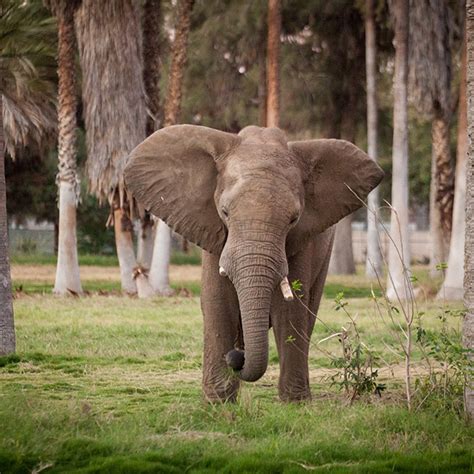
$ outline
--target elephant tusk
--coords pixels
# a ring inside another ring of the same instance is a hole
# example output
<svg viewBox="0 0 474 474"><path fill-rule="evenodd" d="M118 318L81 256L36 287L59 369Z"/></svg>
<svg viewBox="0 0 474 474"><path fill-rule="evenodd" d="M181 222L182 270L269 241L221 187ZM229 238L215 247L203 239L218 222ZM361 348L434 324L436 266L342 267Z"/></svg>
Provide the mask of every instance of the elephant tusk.
<svg viewBox="0 0 474 474"><path fill-rule="evenodd" d="M219 272L220 276L226 277L227 275L227 274L223 267L219 267Z"/></svg>
<svg viewBox="0 0 474 474"><path fill-rule="evenodd" d="M284 297L285 301L292 301L294 300L294 296L291 289L287 276L281 281L280 286L280 288Z"/></svg>

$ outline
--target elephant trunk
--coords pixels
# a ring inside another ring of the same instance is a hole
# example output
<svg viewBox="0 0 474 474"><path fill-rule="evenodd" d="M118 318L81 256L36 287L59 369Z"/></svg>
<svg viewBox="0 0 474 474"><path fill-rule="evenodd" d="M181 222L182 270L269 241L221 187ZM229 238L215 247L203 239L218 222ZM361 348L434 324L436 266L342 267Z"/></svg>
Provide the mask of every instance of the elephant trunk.
<svg viewBox="0 0 474 474"><path fill-rule="evenodd" d="M236 290L239 302L245 352L234 350L229 352L226 357L228 365L237 371L239 378L246 381L255 381L262 377L268 366L268 337L270 310L273 293L276 287L287 274L288 268L285 254L283 250L276 250L275 245L264 242L257 246L254 242L246 248L229 253L222 259L224 267Z"/></svg>

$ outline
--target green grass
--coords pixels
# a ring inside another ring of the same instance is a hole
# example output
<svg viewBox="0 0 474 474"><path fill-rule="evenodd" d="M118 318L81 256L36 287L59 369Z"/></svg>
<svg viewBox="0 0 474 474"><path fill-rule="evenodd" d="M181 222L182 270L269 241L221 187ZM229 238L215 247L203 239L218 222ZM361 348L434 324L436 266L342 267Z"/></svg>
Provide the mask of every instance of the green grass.
<svg viewBox="0 0 474 474"><path fill-rule="evenodd" d="M278 358L272 337L269 370L262 380L254 384L244 384L238 403L231 405L206 405L201 396L202 321L198 297L155 298L147 301L113 295L63 299L35 294L21 296L15 300L18 354L0 359L0 472L83 472L304 472L308 471L337 473L368 472L472 472L474 432L457 414L425 407L411 414L404 407L400 378L381 375L388 388L381 399L371 397L351 405L327 380L330 361L318 348L317 341L343 326L347 320L328 298L323 302L313 338L310 362L314 402L298 405L281 404L277 399L277 370ZM374 319L372 304L367 298L349 299L350 312L357 315L360 331L371 347L392 363L401 363L386 347L382 339L390 339L384 326ZM426 328L439 330L439 304L427 302L423 306ZM326 350L336 353L341 349L334 338L323 344ZM448 320L451 327L459 326L459 317ZM420 354L415 351L415 365L419 364Z"/></svg>
<svg viewBox="0 0 474 474"><path fill-rule="evenodd" d="M15 264L42 265L47 264L56 265L57 261L56 255L33 253L14 253L11 257L11 263ZM109 267L118 265L118 260L116 255L101 255L81 254L79 257L79 264L83 266L98 266ZM170 262L175 265L201 265L201 255L199 249L193 246L187 254L181 251L173 251L172 253Z"/></svg>

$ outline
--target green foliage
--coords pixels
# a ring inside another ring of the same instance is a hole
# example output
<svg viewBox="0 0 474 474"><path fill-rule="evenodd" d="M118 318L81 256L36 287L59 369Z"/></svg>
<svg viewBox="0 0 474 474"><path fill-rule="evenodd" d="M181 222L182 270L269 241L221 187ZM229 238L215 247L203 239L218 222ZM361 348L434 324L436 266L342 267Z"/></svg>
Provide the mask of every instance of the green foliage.
<svg viewBox="0 0 474 474"><path fill-rule="evenodd" d="M44 149L47 142L51 143L56 127L55 87L56 75L55 55L56 49L56 32L55 25L40 0L33 0L22 2L15 0L2 0L0 7L0 92L3 97L3 124L6 149L12 157L19 148L33 147L37 150Z"/></svg>
<svg viewBox="0 0 474 474"><path fill-rule="evenodd" d="M341 370L331 376L332 384L338 386L343 389L350 399L351 403L357 398L365 394L370 394L375 393L380 396L382 391L386 388L385 384L377 382L378 374L378 370L373 367L380 361L375 352L369 349L367 345L362 341L355 318L351 316L347 308L349 303L344 297L344 292L339 292L335 298L335 311L342 311L349 317L350 321L341 327L341 331L336 334L341 345L341 356L333 358L331 362L333 366Z"/></svg>
<svg viewBox="0 0 474 474"><path fill-rule="evenodd" d="M88 254L111 255L115 254L115 244L113 227L106 228L106 224L110 211L109 206L100 206L97 199L84 191L82 193L83 197L77 211L78 235L78 252Z"/></svg>
<svg viewBox="0 0 474 474"><path fill-rule="evenodd" d="M465 348L462 343L459 329L451 327L448 323L448 319L461 318L466 311L445 308L438 317L442 324L440 331L427 330L422 325L422 320L425 315L422 311L418 316L418 326L416 330L416 340L422 349L430 368L429 374L424 377L418 377L416 381L417 397L420 404L427 404L441 411L452 410L460 415L463 411L463 394L464 388L469 378L469 374L472 369L469 356L472 355L472 350Z"/></svg>

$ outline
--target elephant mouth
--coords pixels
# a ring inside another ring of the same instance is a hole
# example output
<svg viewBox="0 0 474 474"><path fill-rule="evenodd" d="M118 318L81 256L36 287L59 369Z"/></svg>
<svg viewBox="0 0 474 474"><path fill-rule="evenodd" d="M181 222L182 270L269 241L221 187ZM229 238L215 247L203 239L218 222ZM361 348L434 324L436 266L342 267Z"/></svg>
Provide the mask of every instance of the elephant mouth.
<svg viewBox="0 0 474 474"><path fill-rule="evenodd" d="M294 299L294 295L293 293L287 276L282 279L279 286L285 301L293 301ZM224 268L221 266L219 268L219 272L220 276L225 277L227 277L227 273Z"/></svg>

